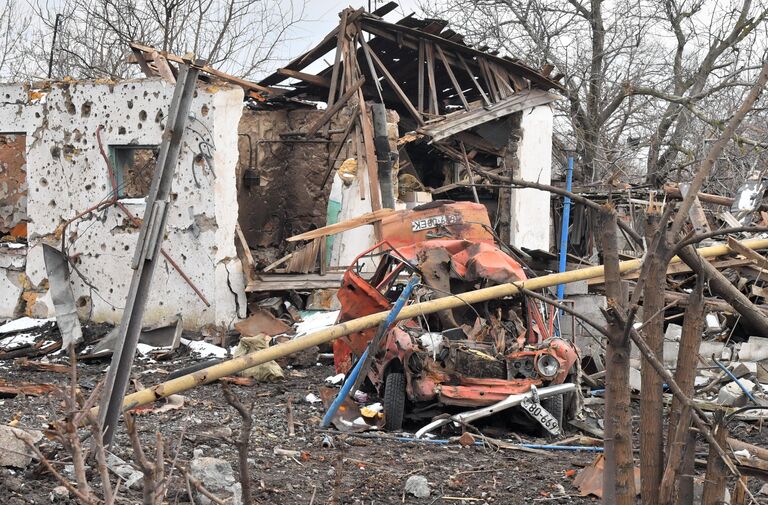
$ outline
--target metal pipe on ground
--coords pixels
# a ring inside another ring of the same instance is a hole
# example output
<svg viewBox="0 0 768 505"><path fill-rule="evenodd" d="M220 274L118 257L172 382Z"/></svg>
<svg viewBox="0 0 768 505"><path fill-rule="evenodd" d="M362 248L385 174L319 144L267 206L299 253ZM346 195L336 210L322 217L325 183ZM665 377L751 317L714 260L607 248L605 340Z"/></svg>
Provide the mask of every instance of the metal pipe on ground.
<svg viewBox="0 0 768 505"><path fill-rule="evenodd" d="M211 383L221 378L260 364L277 359L314 346L330 342L338 338L380 325L391 311L384 311L332 326L275 346L235 358L213 366L151 387L126 396L123 401L122 410L126 410L151 403L165 397L188 390L199 385ZM396 320L402 320L499 298L519 294L521 287L532 291L554 286L558 284L576 282L598 277L604 274L604 266L594 266L587 268L548 275L530 279L524 282L503 284L425 302L413 304L402 309ZM720 256L733 252L725 245L717 245L696 250L704 258ZM768 249L768 239L755 239L741 242L752 250ZM641 259L621 262L619 267L621 274L638 269L641 265ZM676 263L682 261L675 256L670 263Z"/></svg>

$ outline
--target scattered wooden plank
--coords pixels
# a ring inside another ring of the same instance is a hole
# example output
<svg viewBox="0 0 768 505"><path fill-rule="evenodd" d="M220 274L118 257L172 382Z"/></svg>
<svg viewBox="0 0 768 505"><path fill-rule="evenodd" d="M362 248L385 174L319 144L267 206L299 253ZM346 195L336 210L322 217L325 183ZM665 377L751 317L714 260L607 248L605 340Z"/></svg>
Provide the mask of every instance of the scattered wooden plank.
<svg viewBox="0 0 768 505"><path fill-rule="evenodd" d="M56 385L45 383L37 383L21 382L17 381L9 382L3 379L0 379L0 395L10 395L15 396L21 394L28 396L40 396L51 392L56 389Z"/></svg>
<svg viewBox="0 0 768 505"><path fill-rule="evenodd" d="M727 268L750 265L753 260L745 259L727 259L711 262L712 266L719 270ZM670 264L667 270L667 275L679 274L692 272L692 270L687 264L680 262ZM640 274L639 270L622 275L622 280L633 280L638 278ZM589 285L604 284L604 277L593 278L587 281Z"/></svg>
<svg viewBox="0 0 768 505"><path fill-rule="evenodd" d="M371 224L375 222L380 221L385 217L397 212L393 209L383 208L378 210L344 221L313 230L297 235L288 238L287 241L291 242L303 240L311 240L336 234L356 228L360 226Z"/></svg>
<svg viewBox="0 0 768 505"><path fill-rule="evenodd" d="M14 360L14 365L25 370L45 372L62 373L67 374L71 372L71 367L63 364L47 363L37 361L33 361L26 358L21 358Z"/></svg>
<svg viewBox="0 0 768 505"><path fill-rule="evenodd" d="M285 256L275 261L263 269L262 272L265 273L272 271L273 269L289 260L293 255L293 253L290 253Z"/></svg>
<svg viewBox="0 0 768 505"><path fill-rule="evenodd" d="M300 290L317 289L336 288L340 287L343 275L343 272L335 271L329 271L324 275L320 275L315 273L309 274L276 274L262 275L261 279L254 281L246 286L245 292L258 292L288 290Z"/></svg>

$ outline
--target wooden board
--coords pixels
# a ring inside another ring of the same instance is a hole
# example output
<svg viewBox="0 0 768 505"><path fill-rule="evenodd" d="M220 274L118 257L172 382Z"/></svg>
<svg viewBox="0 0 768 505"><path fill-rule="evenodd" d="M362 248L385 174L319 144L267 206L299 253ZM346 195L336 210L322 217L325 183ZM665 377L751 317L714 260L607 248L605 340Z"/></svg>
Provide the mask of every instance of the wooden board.
<svg viewBox="0 0 768 505"><path fill-rule="evenodd" d="M287 238L287 241L291 242L303 240L313 240L317 238L336 234L365 225L371 224L375 222L380 221L385 217L396 212L394 209L384 208L368 213L367 213L352 219L330 225L307 232Z"/></svg>

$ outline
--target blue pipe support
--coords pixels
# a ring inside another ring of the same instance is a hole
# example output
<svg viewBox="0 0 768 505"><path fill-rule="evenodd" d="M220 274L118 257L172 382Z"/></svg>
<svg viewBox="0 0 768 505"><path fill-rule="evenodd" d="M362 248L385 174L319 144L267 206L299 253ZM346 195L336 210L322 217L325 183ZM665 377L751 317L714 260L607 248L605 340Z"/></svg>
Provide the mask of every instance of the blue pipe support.
<svg viewBox="0 0 768 505"><path fill-rule="evenodd" d="M385 320L381 325L376 335L357 362L347 378L338 394L324 416L321 426L326 427L330 426L331 421L346 397L348 396L353 385L356 381L362 367L370 351L370 346L385 332L394 324L396 318L408 300L415 286L421 280L417 274L413 274L405 287Z"/></svg>
<svg viewBox="0 0 768 505"><path fill-rule="evenodd" d="M570 197L564 196L564 203L561 230L561 235L559 255L559 272L566 272L567 248L568 244L571 203ZM566 176L566 191L571 192L572 188L572 184L574 161L573 155L568 155L568 166ZM563 300L565 284L559 284L557 288L557 300Z"/></svg>
<svg viewBox="0 0 768 505"><path fill-rule="evenodd" d="M719 361L713 358L713 360L722 371L728 375L739 387L742 391L755 405L760 405L755 398L742 382L729 370Z"/></svg>

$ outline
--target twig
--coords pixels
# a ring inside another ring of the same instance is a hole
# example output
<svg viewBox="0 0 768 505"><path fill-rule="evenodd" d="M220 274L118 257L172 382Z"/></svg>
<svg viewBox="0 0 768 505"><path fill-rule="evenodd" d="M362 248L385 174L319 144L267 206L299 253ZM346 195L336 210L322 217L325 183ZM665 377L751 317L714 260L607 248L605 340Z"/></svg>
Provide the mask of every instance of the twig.
<svg viewBox="0 0 768 505"><path fill-rule="evenodd" d="M251 505L253 502L250 479L248 457L250 437L253 423L252 414L254 403L252 402L247 408L237 397L232 391L227 383L222 382L221 386L226 402L238 412L242 420L238 439L235 443L238 453L240 480L242 488L242 495L243 505Z"/></svg>

